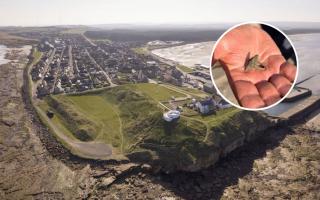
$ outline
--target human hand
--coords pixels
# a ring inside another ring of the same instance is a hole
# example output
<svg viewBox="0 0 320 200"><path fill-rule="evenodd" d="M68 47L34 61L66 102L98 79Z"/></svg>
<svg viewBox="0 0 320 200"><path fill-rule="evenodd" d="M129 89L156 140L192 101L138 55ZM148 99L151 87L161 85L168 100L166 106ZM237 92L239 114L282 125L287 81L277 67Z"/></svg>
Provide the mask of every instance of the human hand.
<svg viewBox="0 0 320 200"><path fill-rule="evenodd" d="M220 40L215 49L212 60L213 65L218 62L221 64L228 78L229 83L240 105L247 108L259 108L268 106L273 104L285 96L291 87L296 75L296 67L285 60L277 46L271 37L259 27L251 25L242 25L230 31Z"/></svg>

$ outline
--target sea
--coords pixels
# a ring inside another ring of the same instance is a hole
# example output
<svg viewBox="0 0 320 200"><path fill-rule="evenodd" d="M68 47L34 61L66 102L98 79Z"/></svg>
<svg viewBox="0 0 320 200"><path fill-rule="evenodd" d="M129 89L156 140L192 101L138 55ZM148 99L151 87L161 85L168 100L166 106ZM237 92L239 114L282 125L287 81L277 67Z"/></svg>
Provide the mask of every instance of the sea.
<svg viewBox="0 0 320 200"><path fill-rule="evenodd" d="M6 59L5 60L5 56L6 54L8 49L7 46L3 45L0 44L0 65L8 63L10 60Z"/></svg>

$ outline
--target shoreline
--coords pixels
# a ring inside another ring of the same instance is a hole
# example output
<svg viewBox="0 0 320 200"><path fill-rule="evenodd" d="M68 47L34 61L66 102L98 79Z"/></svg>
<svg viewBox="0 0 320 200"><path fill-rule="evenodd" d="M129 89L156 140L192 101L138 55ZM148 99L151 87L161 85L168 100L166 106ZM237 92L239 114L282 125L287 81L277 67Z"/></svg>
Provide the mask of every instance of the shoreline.
<svg viewBox="0 0 320 200"><path fill-rule="evenodd" d="M10 60L5 58L8 56L7 55L9 49L6 45L0 44L0 65L6 64L10 62Z"/></svg>

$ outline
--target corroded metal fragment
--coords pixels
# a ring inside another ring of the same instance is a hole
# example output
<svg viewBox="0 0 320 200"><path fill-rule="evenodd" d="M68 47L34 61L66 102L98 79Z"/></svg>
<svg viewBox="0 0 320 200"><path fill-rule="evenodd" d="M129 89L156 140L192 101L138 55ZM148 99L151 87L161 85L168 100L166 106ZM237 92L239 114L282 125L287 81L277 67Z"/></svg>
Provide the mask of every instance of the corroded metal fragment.
<svg viewBox="0 0 320 200"><path fill-rule="evenodd" d="M260 56L256 55L255 56L248 60L246 65L245 66L245 71L254 70L265 70L265 68L259 61L259 57Z"/></svg>

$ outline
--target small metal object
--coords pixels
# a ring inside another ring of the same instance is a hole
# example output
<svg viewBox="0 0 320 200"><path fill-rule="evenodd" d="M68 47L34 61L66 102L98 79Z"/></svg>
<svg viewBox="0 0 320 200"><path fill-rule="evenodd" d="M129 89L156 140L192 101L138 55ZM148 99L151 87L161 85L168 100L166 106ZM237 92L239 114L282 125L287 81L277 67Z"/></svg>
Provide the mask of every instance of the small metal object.
<svg viewBox="0 0 320 200"><path fill-rule="evenodd" d="M260 56L256 55L255 56L251 58L248 60L246 65L245 66L245 71L256 70L265 70L265 68L259 61L259 57Z"/></svg>

